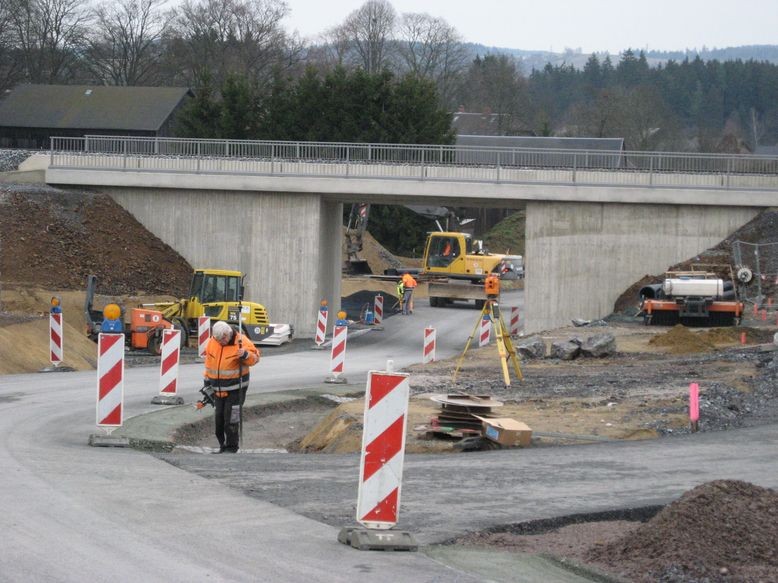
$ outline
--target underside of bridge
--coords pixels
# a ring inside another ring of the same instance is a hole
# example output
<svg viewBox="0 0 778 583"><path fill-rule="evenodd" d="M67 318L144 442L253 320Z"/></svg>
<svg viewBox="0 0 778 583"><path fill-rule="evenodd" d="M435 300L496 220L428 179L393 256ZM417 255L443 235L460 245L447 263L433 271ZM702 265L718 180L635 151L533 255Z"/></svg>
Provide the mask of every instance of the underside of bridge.
<svg viewBox="0 0 778 583"><path fill-rule="evenodd" d="M317 194L300 194L257 192L101 187L107 193L132 214L149 230L180 253L194 267L237 269L247 273L245 299L262 303L267 309L272 322L293 324L297 336L313 337L320 301L325 298L335 312L339 309L342 235L342 204L325 201Z"/></svg>
<svg viewBox="0 0 778 583"><path fill-rule="evenodd" d="M333 310L339 309L340 293L342 204L328 201L316 194L128 188L107 186L104 190L154 233L184 256L193 266L239 269L247 273L246 299L265 304L273 321L293 323L298 337L313 337L319 301L326 298ZM749 207L571 202L526 202L526 332L531 333L569 324L572 318L597 319L610 313L619 294L646 274L660 274L671 265L692 257L717 243L755 216L759 209Z"/></svg>
<svg viewBox="0 0 778 583"><path fill-rule="evenodd" d="M663 273L669 266L692 257L719 242L755 216L760 209L726 206L624 204L606 203L528 202L526 218L526 279L525 286L526 332L531 333L570 324L572 318L594 319L601 318L612 312L615 301L621 293L644 275Z"/></svg>

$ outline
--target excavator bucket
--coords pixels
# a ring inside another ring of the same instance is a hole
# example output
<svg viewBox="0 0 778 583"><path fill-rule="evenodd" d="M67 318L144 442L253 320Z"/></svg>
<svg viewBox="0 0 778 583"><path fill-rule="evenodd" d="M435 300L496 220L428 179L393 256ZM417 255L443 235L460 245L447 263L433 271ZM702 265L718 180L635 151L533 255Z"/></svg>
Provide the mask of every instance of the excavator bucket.
<svg viewBox="0 0 778 583"><path fill-rule="evenodd" d="M363 260L356 259L354 260L349 260L346 266L346 270L349 275L368 275L373 273L367 261Z"/></svg>

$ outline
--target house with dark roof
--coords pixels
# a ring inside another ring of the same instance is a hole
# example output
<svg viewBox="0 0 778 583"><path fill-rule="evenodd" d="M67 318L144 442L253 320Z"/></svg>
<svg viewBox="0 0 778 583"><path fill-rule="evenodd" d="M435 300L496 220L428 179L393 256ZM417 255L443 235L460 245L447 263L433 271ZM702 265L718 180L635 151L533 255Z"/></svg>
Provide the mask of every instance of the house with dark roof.
<svg viewBox="0 0 778 583"><path fill-rule="evenodd" d="M19 85L6 92L0 103L0 147L39 148L49 148L51 137L79 137L91 134L133 136L171 136L176 112L193 96L189 88L175 87L139 87L60 85Z"/></svg>
<svg viewBox="0 0 778 583"><path fill-rule="evenodd" d="M541 165L582 168L587 167L610 168L622 167L623 162L624 138L594 138L572 137L460 135L456 137L457 162L464 164L494 164L526 166ZM532 155L530 151L543 151L542 157ZM577 151L586 152L579 155Z"/></svg>

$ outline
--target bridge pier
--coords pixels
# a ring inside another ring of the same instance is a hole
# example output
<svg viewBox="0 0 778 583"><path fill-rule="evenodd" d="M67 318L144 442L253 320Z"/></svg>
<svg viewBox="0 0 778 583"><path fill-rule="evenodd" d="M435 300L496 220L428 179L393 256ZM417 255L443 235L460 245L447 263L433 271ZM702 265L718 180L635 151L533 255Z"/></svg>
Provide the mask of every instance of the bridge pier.
<svg viewBox="0 0 778 583"><path fill-rule="evenodd" d="M526 210L526 272L525 289L526 333L532 333L570 324L572 318L597 319L610 314L618 297L630 286L645 275L661 274L671 265L693 257L718 243L754 217L759 212L758 208L688 205L617 204L611 203L535 202L529 201Z"/></svg>
<svg viewBox="0 0 778 583"><path fill-rule="evenodd" d="M154 234L177 251L194 267L237 269L247 273L245 299L262 303L267 309L272 322L291 323L298 337L313 337L320 300L327 299L334 314L340 308L342 233L342 203L327 202L318 194L173 189L155 190L145 188L118 187L102 187L102 191L109 195Z"/></svg>

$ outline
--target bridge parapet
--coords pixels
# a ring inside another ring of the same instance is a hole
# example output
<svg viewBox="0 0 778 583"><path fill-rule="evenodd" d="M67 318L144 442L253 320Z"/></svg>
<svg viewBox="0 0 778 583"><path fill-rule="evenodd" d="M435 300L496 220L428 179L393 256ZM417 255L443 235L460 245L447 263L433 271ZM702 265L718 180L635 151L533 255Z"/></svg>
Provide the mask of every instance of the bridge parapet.
<svg viewBox="0 0 778 583"><path fill-rule="evenodd" d="M548 184L552 185L731 190L778 190L778 158L764 156L679 153L449 146L443 145L418 145L155 138L103 136L87 136L82 138L52 138L49 167L53 169L231 175L377 179L502 184Z"/></svg>

